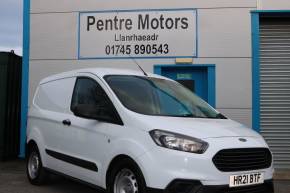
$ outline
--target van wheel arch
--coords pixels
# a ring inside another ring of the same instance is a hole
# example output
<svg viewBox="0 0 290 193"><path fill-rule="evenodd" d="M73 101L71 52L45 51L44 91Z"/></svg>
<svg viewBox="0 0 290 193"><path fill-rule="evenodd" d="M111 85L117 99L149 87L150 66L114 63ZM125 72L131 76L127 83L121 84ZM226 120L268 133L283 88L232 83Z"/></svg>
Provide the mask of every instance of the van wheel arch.
<svg viewBox="0 0 290 193"><path fill-rule="evenodd" d="M26 159L28 157L29 153L33 147L39 148L38 147L37 143L33 140L30 140L26 145Z"/></svg>
<svg viewBox="0 0 290 193"><path fill-rule="evenodd" d="M106 173L106 189L108 190L111 180L112 174L113 169L119 164L117 163L124 162L129 162L127 163L132 164L137 168L135 169L139 170L144 180L145 186L146 184L146 183L141 169L135 161L129 156L122 154L120 155L119 155L112 159L112 161L110 163Z"/></svg>

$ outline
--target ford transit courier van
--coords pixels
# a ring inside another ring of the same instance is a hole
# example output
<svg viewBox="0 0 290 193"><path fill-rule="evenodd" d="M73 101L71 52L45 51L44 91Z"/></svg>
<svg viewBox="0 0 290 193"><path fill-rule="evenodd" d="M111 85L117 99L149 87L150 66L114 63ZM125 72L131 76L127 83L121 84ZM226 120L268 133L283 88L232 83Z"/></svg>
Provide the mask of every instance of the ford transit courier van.
<svg viewBox="0 0 290 193"><path fill-rule="evenodd" d="M272 178L273 170L271 153L263 138L256 132L234 121L227 118L186 88L174 81L161 76L126 70L93 68L68 72L48 77L42 80L37 89L29 111L27 134L27 175L30 182L36 185L42 184L47 178L47 174L51 172L64 175L95 186L113 193L139 193L152 192L185 193L273 193Z"/></svg>

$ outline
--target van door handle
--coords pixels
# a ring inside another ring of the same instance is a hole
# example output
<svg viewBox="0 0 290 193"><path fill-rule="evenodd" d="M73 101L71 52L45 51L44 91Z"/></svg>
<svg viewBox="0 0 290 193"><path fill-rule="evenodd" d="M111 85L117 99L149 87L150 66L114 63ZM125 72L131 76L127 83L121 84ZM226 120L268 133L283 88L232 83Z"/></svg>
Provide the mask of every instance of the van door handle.
<svg viewBox="0 0 290 193"><path fill-rule="evenodd" d="M63 125L71 126L69 125L71 125L71 121L68 119L66 119L62 121Z"/></svg>

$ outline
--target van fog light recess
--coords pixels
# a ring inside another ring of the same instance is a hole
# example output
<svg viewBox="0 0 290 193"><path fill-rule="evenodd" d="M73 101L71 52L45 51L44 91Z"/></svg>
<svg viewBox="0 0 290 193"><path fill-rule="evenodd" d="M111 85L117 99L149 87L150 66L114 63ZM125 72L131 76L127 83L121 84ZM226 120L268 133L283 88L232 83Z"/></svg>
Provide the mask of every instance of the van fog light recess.
<svg viewBox="0 0 290 193"><path fill-rule="evenodd" d="M171 132L160 130L153 130L149 132L152 138L157 145L163 147L171 149L176 150L187 152L196 153L201 154L205 152L208 147L208 143L199 139Z"/></svg>

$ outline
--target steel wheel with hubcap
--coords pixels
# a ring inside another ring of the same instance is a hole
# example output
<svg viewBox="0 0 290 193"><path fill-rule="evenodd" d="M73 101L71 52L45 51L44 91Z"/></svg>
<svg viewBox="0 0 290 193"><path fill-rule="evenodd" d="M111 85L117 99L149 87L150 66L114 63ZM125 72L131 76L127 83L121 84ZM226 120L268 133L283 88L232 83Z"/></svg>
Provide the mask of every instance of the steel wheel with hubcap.
<svg viewBox="0 0 290 193"><path fill-rule="evenodd" d="M35 179L38 175L39 171L39 166L40 162L38 154L36 152L32 152L29 157L28 164L28 175L29 175L31 179Z"/></svg>
<svg viewBox="0 0 290 193"><path fill-rule="evenodd" d="M126 168L118 172L118 173L115 178L114 183L114 193L138 193L138 183L136 178L133 172L130 170Z"/></svg>
<svg viewBox="0 0 290 193"><path fill-rule="evenodd" d="M145 179L144 178L142 172L138 166L132 159L128 158L124 158L115 162L109 171L108 182L107 186L109 191L107 192L112 193L145 193L146 187Z"/></svg>
<svg viewBox="0 0 290 193"><path fill-rule="evenodd" d="M36 145L29 146L28 153L26 168L27 176L31 184L36 185L43 185L47 177L47 171L43 168L41 158L39 152L39 151Z"/></svg>

